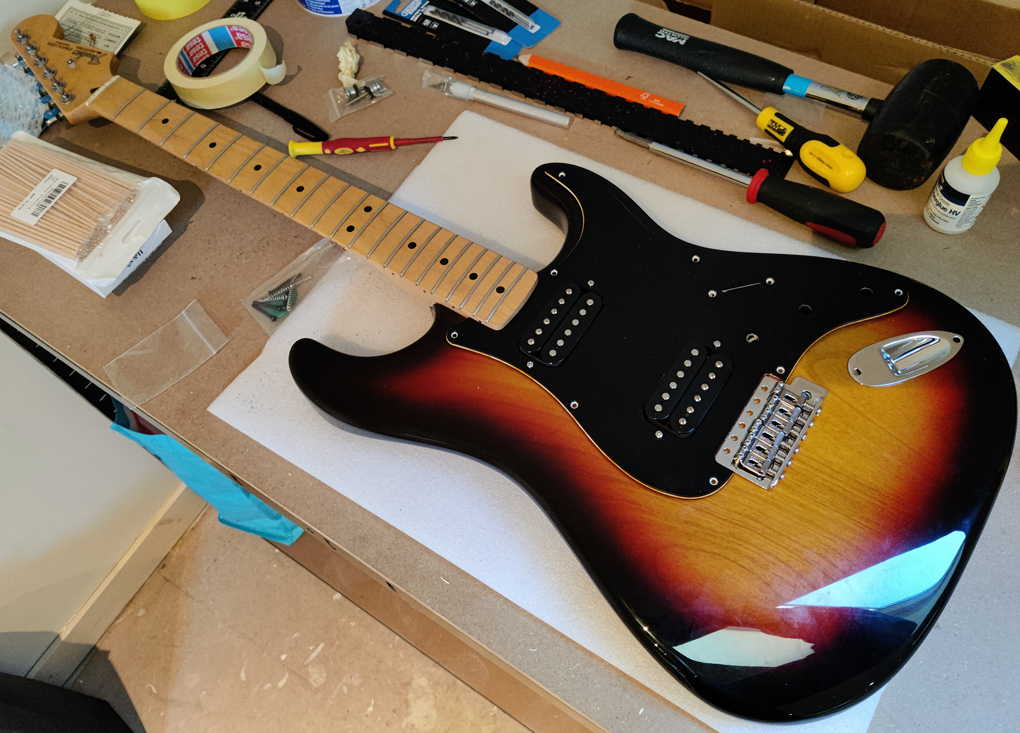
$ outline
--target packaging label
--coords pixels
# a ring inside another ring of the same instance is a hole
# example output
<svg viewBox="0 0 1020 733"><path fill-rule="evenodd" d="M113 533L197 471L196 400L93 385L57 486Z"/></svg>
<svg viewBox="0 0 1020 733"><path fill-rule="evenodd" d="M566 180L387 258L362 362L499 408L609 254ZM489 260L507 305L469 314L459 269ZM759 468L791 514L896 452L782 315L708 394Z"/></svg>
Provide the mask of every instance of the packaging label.
<svg viewBox="0 0 1020 733"><path fill-rule="evenodd" d="M41 218L78 179L54 168L29 194L11 213L11 216L25 223L34 226Z"/></svg>
<svg viewBox="0 0 1020 733"><path fill-rule="evenodd" d="M924 209L924 217L935 227L942 230L963 231L968 230L989 199L991 194L969 196L956 190L947 182L943 172L940 176Z"/></svg>
<svg viewBox="0 0 1020 733"><path fill-rule="evenodd" d="M119 15L76 0L70 0L55 16L64 30L64 40L76 44L98 48L116 54L121 50L129 38L140 25L140 21Z"/></svg>

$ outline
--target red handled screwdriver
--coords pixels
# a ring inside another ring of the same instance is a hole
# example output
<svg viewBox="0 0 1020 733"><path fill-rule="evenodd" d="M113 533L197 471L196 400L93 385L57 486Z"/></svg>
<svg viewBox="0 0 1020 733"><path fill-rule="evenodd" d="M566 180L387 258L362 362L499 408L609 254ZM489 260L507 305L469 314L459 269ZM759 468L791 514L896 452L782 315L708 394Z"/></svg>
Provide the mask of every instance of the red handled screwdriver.
<svg viewBox="0 0 1020 733"><path fill-rule="evenodd" d="M456 136L439 136L419 138L396 138L392 136L386 137L352 138L339 138L323 142L306 142L290 141L288 146L290 156L295 157L308 154L345 155L359 153L392 150L402 146L433 143L456 139Z"/></svg>
<svg viewBox="0 0 1020 733"><path fill-rule="evenodd" d="M749 203L760 203L837 241L863 248L874 246L883 236L886 226L884 215L880 211L821 189L786 180L769 174L767 169L762 169L751 177L629 133L617 130L617 135L650 151L688 164L747 187L747 199Z"/></svg>

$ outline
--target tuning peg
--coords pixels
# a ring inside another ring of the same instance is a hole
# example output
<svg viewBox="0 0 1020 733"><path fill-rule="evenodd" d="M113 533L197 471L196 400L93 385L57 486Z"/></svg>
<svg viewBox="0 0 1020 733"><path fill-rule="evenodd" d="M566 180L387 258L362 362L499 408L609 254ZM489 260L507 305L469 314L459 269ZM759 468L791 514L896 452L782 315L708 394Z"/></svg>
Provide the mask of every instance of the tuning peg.
<svg viewBox="0 0 1020 733"><path fill-rule="evenodd" d="M60 98L61 103L66 104L72 101L75 97L75 95L69 92L65 91L61 93Z"/></svg>
<svg viewBox="0 0 1020 733"><path fill-rule="evenodd" d="M43 68L42 73L42 77L45 79L50 79L56 76L57 72L52 68L47 66Z"/></svg>
<svg viewBox="0 0 1020 733"><path fill-rule="evenodd" d="M27 34L22 32L20 29L16 28L14 31L16 40L17 42L22 44L26 43L31 37Z"/></svg>
<svg viewBox="0 0 1020 733"><path fill-rule="evenodd" d="M32 62L34 66L38 67L42 67L48 62L48 58L43 56L35 56Z"/></svg>
<svg viewBox="0 0 1020 733"><path fill-rule="evenodd" d="M51 90L58 93L63 92L66 85L66 82L62 80L54 80L51 85Z"/></svg>
<svg viewBox="0 0 1020 733"><path fill-rule="evenodd" d="M25 45L25 52L30 56L35 56L38 51L38 46L31 44Z"/></svg>

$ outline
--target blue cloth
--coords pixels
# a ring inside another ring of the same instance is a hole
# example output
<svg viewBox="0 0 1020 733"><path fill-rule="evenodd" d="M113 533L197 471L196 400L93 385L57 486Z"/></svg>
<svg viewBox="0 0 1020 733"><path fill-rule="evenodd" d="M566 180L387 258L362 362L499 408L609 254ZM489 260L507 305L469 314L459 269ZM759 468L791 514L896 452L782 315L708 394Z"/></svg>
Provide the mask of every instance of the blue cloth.
<svg viewBox="0 0 1020 733"><path fill-rule="evenodd" d="M289 546L302 534L303 530L169 436L138 433L115 423L111 428L142 446L159 459L188 487L203 498L217 510L220 522L227 526L254 534Z"/></svg>

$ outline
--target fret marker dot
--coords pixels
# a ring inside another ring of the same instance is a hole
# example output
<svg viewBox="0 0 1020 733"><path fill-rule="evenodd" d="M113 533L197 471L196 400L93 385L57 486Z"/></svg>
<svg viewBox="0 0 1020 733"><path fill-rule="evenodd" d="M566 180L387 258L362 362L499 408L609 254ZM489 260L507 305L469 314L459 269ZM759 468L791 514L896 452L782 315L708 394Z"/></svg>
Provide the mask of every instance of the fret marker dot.
<svg viewBox="0 0 1020 733"><path fill-rule="evenodd" d="M256 171L262 170L260 169L262 168L261 164L257 164L259 165L255 165L253 169Z"/></svg>
<svg viewBox="0 0 1020 733"><path fill-rule="evenodd" d="M211 148L215 148L216 146L216 142L211 142L208 147Z"/></svg>
<svg viewBox="0 0 1020 733"><path fill-rule="evenodd" d="M304 191L304 186L298 186L296 189L297 193L298 191L299 193Z"/></svg>
<svg viewBox="0 0 1020 733"><path fill-rule="evenodd" d="M472 273L469 275L469 279L472 280L476 280L478 276L477 273Z"/></svg>
<svg viewBox="0 0 1020 733"><path fill-rule="evenodd" d="M169 120L169 118L164 118L161 122L162 125L168 124Z"/></svg>
<svg viewBox="0 0 1020 733"><path fill-rule="evenodd" d="M442 258L440 261L440 264L444 266L448 264L449 262L450 261L446 258Z"/></svg>
<svg viewBox="0 0 1020 733"><path fill-rule="evenodd" d="M353 225L349 225L346 229L347 232L352 232L355 230L355 226Z"/></svg>
<svg viewBox="0 0 1020 733"><path fill-rule="evenodd" d="M499 286L496 288L496 292L502 294L504 291L505 293L505 288L503 286Z"/></svg>
<svg viewBox="0 0 1020 733"><path fill-rule="evenodd" d="M410 249L415 249L417 245L417 243L412 241L413 242L409 242L408 247Z"/></svg>
<svg viewBox="0 0 1020 733"><path fill-rule="evenodd" d="M372 211L372 207L371 206L366 206L364 209L365 214L366 213L370 213Z"/></svg>

